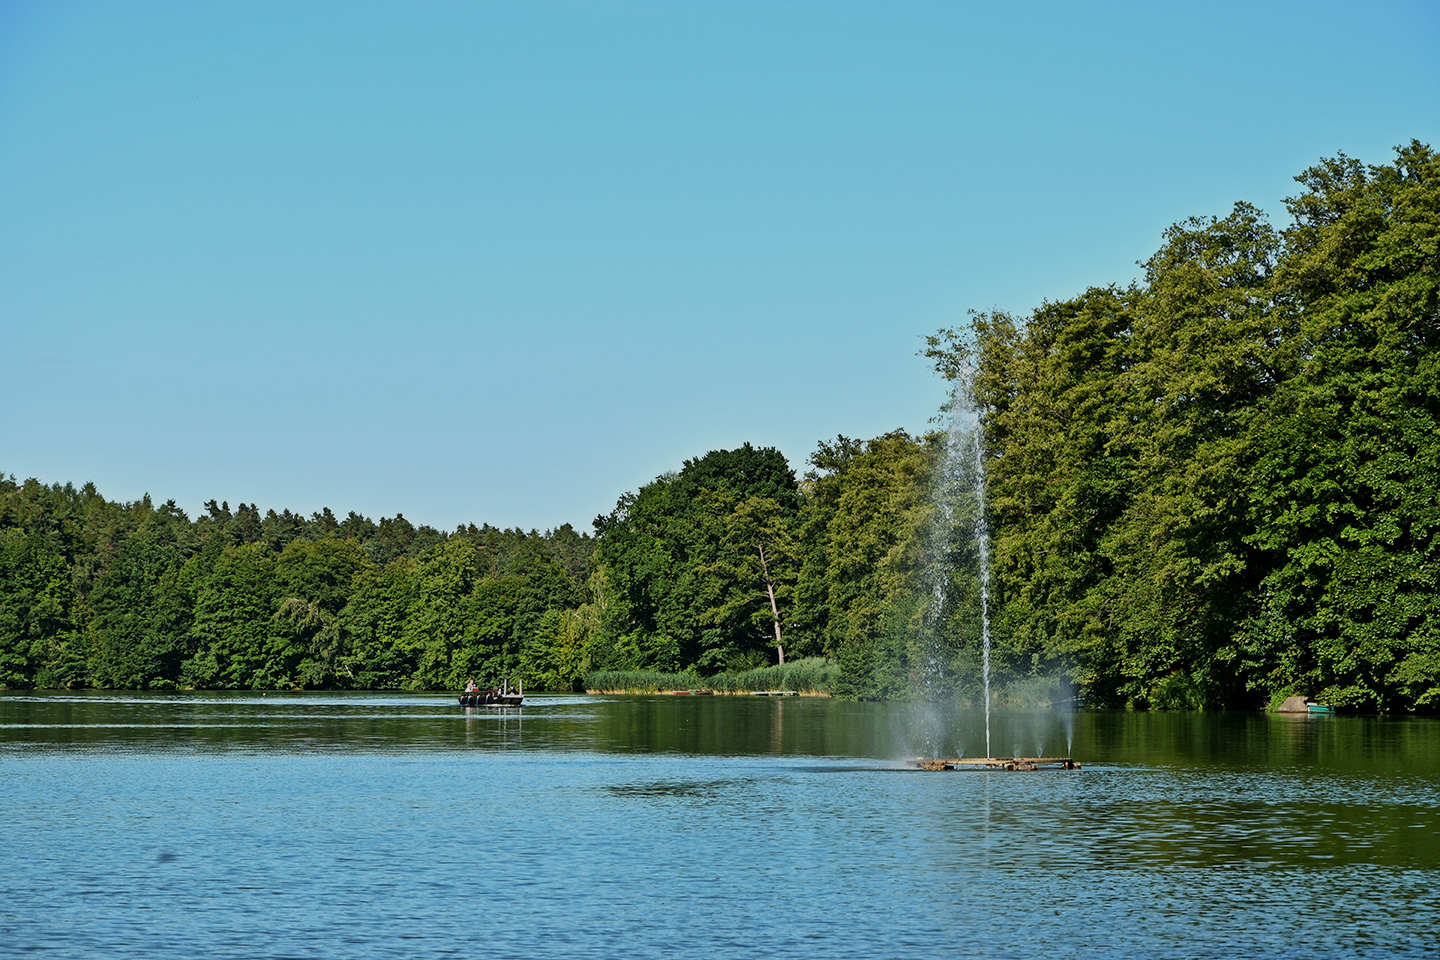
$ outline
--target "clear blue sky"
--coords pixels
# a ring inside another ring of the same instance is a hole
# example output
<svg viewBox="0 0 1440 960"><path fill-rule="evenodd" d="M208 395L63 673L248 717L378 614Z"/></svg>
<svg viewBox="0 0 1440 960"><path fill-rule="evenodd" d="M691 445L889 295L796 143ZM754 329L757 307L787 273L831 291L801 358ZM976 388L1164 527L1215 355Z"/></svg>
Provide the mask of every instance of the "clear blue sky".
<svg viewBox="0 0 1440 960"><path fill-rule="evenodd" d="M1440 145L1440 5L1433 2L1301 3L630 2L0 2L0 472L49 481L94 481L110 499L172 498L193 515L208 498L310 512L326 506L452 528L462 522L585 529L622 494L706 451L748 442L780 447L800 473L819 439L926 429L944 390L918 353L925 334L993 306L1021 312L1096 284L1130 281L1169 223L1251 200L1282 224L1294 174L1337 150L1379 164L1411 137Z"/></svg>

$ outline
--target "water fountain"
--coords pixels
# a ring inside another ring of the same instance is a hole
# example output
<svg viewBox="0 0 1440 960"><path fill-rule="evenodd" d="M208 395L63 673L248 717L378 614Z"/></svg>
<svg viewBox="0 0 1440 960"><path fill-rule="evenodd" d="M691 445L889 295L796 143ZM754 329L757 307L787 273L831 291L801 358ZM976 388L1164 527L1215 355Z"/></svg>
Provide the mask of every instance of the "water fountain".
<svg viewBox="0 0 1440 960"><path fill-rule="evenodd" d="M933 545L930 576L932 585L931 630L938 635L944 631L946 602L952 574L949 545L957 535L969 538L976 551L981 635L981 672L985 718L985 756L991 756L990 692L989 555L989 531L985 508L985 473L983 432L979 408L974 399L971 372L967 369L957 378L948 410L949 424L934 491L936 510L931 536Z"/></svg>
<svg viewBox="0 0 1440 960"><path fill-rule="evenodd" d="M956 520L955 501L960 496L972 497L973 525L972 534L978 561L979 603L985 730L985 756L981 758L940 760L916 759L913 764L927 770L980 769L1026 770L1049 769L1080 769L1071 758L1020 757L994 758L991 743L991 638L989 613L990 593L990 535L986 506L986 477L984 435L981 412L973 391L973 368L966 365L956 378L949 410L950 419L936 490L936 529L932 537L937 544L948 543L955 533ZM947 551L938 548L934 550L932 629L940 630L950 573L944 559Z"/></svg>

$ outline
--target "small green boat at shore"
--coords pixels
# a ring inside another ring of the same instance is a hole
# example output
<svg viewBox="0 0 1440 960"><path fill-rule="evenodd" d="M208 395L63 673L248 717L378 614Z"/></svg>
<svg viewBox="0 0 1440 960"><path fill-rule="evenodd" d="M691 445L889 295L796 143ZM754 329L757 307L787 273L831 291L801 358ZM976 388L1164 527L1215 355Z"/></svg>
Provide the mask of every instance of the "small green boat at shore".
<svg viewBox="0 0 1440 960"><path fill-rule="evenodd" d="M1320 716L1334 715L1336 711L1333 706L1317 702L1306 696L1294 695L1288 697L1276 708L1276 712L1283 714L1296 714Z"/></svg>

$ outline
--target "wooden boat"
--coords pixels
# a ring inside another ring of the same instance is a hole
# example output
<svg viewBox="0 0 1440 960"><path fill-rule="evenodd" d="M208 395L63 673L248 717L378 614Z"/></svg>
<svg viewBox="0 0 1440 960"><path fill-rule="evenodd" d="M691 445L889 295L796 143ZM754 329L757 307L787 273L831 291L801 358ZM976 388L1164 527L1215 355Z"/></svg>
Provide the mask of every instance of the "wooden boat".
<svg viewBox="0 0 1440 960"><path fill-rule="evenodd" d="M460 705L464 707L510 707L517 708L523 706L523 683L517 685L516 689L511 690L507 680L500 687L487 690L473 689L461 693L458 698Z"/></svg>
<svg viewBox="0 0 1440 960"><path fill-rule="evenodd" d="M677 689L671 691L671 695L682 696L704 696L713 695L713 690L709 689Z"/></svg>

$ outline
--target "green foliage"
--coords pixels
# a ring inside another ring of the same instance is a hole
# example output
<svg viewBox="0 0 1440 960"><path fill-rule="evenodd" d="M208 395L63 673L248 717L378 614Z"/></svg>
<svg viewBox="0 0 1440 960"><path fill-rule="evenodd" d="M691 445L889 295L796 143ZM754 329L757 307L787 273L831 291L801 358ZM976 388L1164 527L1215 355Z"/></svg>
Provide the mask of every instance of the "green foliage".
<svg viewBox="0 0 1440 960"><path fill-rule="evenodd" d="M653 693L703 688L705 680L696 671L673 672L640 670L600 670L588 674L583 678L584 687L587 691L619 693Z"/></svg>
<svg viewBox="0 0 1440 960"><path fill-rule="evenodd" d="M788 598L797 566L792 535L801 498L793 472L779 451L745 446L733 451L715 451L685 463L679 474L666 474L636 493L623 495L611 515L597 518L597 562L605 569L610 609L596 642L616 652L608 659L627 660L635 668L671 671L692 664L706 672L768 659L767 648L780 648L775 639L777 618L768 600L773 589L778 603Z"/></svg>
<svg viewBox="0 0 1440 960"><path fill-rule="evenodd" d="M823 688L851 697L900 697L917 695L916 677L927 671L934 652L915 642L930 592L924 577L926 547L923 534L931 513L928 486L938 447L897 431L864 443L843 438L821 445L811 462L816 468L799 484L777 450L715 451L621 499L613 513L597 520L596 630L591 636L588 680L617 671L666 674L693 668L709 687L729 677L768 667L787 667L786 654L841 664Z"/></svg>
<svg viewBox="0 0 1440 960"><path fill-rule="evenodd" d="M911 681L922 668L912 647L929 594L924 578L925 548L922 535L930 519L929 485L937 453L934 443L917 441L901 430L861 443L840 436L834 444L822 443L810 462L815 469L807 475L800 533L805 554L797 584L797 620L809 628L823 654L838 660L842 670L835 691L847 697L892 698L907 696L915 688Z"/></svg>
<svg viewBox="0 0 1440 960"><path fill-rule="evenodd" d="M131 504L109 503L93 489L0 478L0 687L96 685L125 688L453 688L472 678L489 685L520 677L527 661L546 665L546 679L573 685L587 667L592 608L584 603L594 541L567 526L545 534L469 526L447 535L396 516L374 523L353 513L341 522L328 510L306 517L211 501L193 522L171 502L157 508L148 497Z"/></svg>
<svg viewBox="0 0 1440 960"><path fill-rule="evenodd" d="M1250 543L1268 559L1263 585L1272 605L1296 624L1302 655L1290 658L1281 677L1340 704L1371 708L1434 707L1437 691L1434 661L1440 622L1437 572L1440 568L1440 262L1440 159L1427 147L1414 143L1400 150L1394 167L1365 167L1343 155L1323 162L1297 178L1306 191L1288 202L1295 224L1284 234L1288 252L1274 278L1292 336L1285 350L1288 378L1255 427Z"/></svg>
<svg viewBox="0 0 1440 960"><path fill-rule="evenodd" d="M0 687L74 686L83 681L85 660L80 622L82 615L66 563L49 539L37 532L27 535L18 529L0 530Z"/></svg>
<svg viewBox="0 0 1440 960"><path fill-rule="evenodd" d="M777 449L714 450L622 497L588 537L567 526L543 533L468 525L449 534L396 517L290 513L211 501L193 522L172 503L110 503L93 488L0 478L0 686L435 688L523 679L531 689L797 688L856 698L944 697L975 702L980 695L979 552L967 531L983 516L991 529L993 665L1000 696L1040 703L1078 686L1089 704L1165 708L1259 707L1293 691L1359 710L1440 710L1440 158L1413 142L1388 166L1366 166L1341 154L1302 173L1282 231L1250 205L1172 225L1136 283L1093 287L1020 316L991 311L929 338L927 354L944 377L964 378L983 415L987 502L959 502L940 434L821 442L802 481Z"/></svg>
<svg viewBox="0 0 1440 960"><path fill-rule="evenodd" d="M840 666L835 661L822 657L809 657L745 671L722 673L708 679L706 684L712 689L725 692L747 692L777 690L794 691L798 693L833 694L839 676Z"/></svg>
<svg viewBox="0 0 1440 960"><path fill-rule="evenodd" d="M167 536L176 530L151 528L138 530L118 548L110 565L98 577L89 598L95 683L103 687L139 688L172 686L179 680L181 665L186 652L181 639L188 634L194 609L188 599L183 597L177 610L176 595L179 573L184 559L175 537Z"/></svg>
<svg viewBox="0 0 1440 960"><path fill-rule="evenodd" d="M977 315L969 331L943 331L930 341L930 356L947 376L976 366L975 391L986 409L998 593L997 648L1009 664L1083 680L1088 702L1172 708L1259 706L1282 691L1297 690L1339 706L1373 709L1433 708L1440 696L1436 640L1440 633L1440 542L1440 163L1430 148L1414 143L1399 150L1394 166L1368 167L1341 155L1297 177L1304 191L1288 202L1294 223L1279 234L1247 203L1225 218L1192 219L1171 228L1136 287L1091 289L1073 300L1045 304L1024 321L1001 314Z"/></svg>
<svg viewBox="0 0 1440 960"><path fill-rule="evenodd" d="M191 635L196 651L182 667L182 683L197 688L270 689L283 686L300 661L292 632L274 618L283 598L275 574L274 556L267 544L258 542L226 547L202 575L197 590ZM205 564L198 558L193 563Z"/></svg>
<svg viewBox="0 0 1440 960"><path fill-rule="evenodd" d="M579 690L588 664L587 647L594 623L589 606L585 605L577 609L546 610L532 631L522 641L519 672L535 690L573 692Z"/></svg>
<svg viewBox="0 0 1440 960"><path fill-rule="evenodd" d="M694 671L674 673L651 671L595 671L584 676L584 689L598 691L636 693L660 693L678 690L708 689L721 693L748 693L756 691L785 690L800 693L831 694L836 684L840 666L827 658L814 657L743 671L724 671L703 678Z"/></svg>

